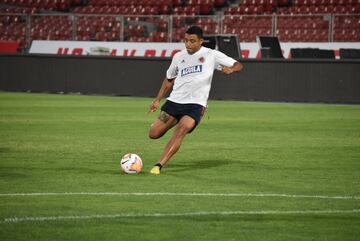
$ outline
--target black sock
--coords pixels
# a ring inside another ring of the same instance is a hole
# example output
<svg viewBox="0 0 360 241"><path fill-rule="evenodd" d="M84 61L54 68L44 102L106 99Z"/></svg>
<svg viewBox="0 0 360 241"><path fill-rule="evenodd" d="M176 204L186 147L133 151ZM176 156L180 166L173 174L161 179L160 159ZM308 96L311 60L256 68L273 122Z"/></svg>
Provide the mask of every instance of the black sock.
<svg viewBox="0 0 360 241"><path fill-rule="evenodd" d="M155 166L158 166L160 170L161 170L163 166L159 163L156 163Z"/></svg>

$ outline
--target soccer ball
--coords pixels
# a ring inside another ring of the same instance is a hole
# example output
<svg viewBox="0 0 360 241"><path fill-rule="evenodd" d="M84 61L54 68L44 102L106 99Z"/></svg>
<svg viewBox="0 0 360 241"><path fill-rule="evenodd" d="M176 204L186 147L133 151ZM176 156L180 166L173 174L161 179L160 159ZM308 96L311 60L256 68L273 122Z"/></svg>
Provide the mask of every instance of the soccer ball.
<svg viewBox="0 0 360 241"><path fill-rule="evenodd" d="M142 161L140 157L136 154L132 153L128 153L123 156L120 162L120 166L122 171L128 174L136 174L141 172L142 168Z"/></svg>

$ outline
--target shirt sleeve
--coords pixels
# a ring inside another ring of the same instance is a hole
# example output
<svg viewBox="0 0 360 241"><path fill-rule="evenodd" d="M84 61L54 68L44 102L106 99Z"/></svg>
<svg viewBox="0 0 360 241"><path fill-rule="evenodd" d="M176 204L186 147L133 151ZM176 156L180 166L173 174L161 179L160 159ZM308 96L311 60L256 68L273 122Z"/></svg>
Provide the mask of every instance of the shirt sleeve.
<svg viewBox="0 0 360 241"><path fill-rule="evenodd" d="M176 54L173 58L171 63L166 73L166 78L168 79L172 79L176 78L178 73L177 61Z"/></svg>
<svg viewBox="0 0 360 241"><path fill-rule="evenodd" d="M219 65L229 67L233 66L235 64L236 60L230 57L219 51L215 50L212 51L214 51L215 59L215 68L219 68Z"/></svg>

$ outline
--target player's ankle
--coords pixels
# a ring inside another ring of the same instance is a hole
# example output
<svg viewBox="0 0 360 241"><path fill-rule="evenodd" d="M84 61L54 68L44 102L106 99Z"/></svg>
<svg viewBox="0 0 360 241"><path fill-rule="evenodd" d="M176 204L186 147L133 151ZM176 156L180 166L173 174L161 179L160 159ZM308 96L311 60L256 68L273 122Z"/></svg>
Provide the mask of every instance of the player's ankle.
<svg viewBox="0 0 360 241"><path fill-rule="evenodd" d="M160 170L162 169L163 165L159 162L157 163L153 166L158 166Z"/></svg>

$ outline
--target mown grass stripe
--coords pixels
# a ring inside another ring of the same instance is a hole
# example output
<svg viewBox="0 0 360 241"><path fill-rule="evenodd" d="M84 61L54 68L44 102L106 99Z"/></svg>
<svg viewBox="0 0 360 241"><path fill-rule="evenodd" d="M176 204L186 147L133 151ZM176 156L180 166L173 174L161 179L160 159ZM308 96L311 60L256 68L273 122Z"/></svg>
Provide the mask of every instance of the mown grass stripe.
<svg viewBox="0 0 360 241"><path fill-rule="evenodd" d="M213 211L209 212L205 211L192 212L180 213L148 213L150 214L142 213L130 213L108 214L82 215L58 216L32 216L16 217L4 218L0 223L8 223L31 222L56 221L67 220L80 220L103 219L128 218L147 217L155 218L168 217L180 217L203 216L217 215L221 216L242 215L307 215L311 214L315 215L324 214L345 214L360 213L360 209L354 209L350 210L283 210L265 210L243 211Z"/></svg>
<svg viewBox="0 0 360 241"><path fill-rule="evenodd" d="M204 197L211 196L238 197L272 197L295 198L303 198L326 199L341 199L360 200L360 196L339 196L317 195L305 195L289 194L267 193L182 193L160 192L143 193L141 192L130 193L126 192L123 193L119 192L70 192L58 193L54 192L52 193L4 193L0 194L0 197L4 197L7 196L11 197L22 196L206 196Z"/></svg>

